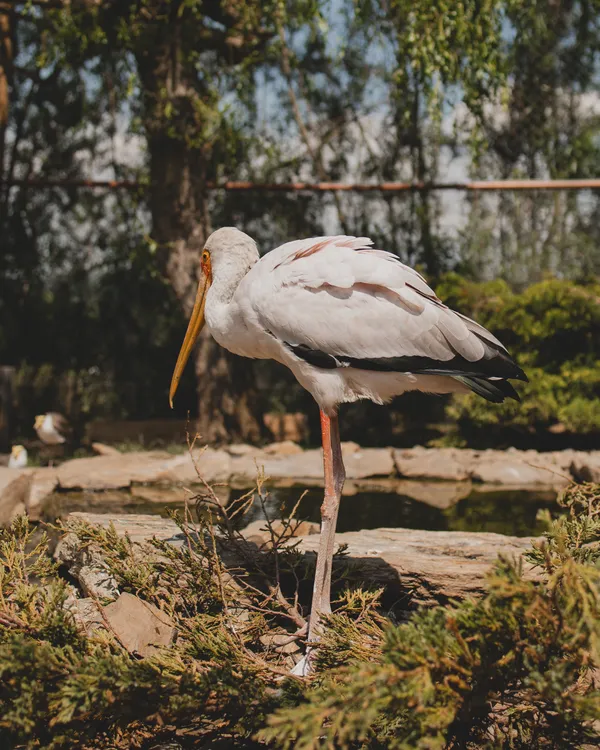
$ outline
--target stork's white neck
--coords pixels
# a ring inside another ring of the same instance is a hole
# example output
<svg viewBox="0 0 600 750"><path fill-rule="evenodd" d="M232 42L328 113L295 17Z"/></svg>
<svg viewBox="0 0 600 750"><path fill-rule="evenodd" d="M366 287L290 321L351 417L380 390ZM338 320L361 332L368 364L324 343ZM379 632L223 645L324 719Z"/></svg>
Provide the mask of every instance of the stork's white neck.
<svg viewBox="0 0 600 750"><path fill-rule="evenodd" d="M244 248L245 252L224 252L212 257L212 283L207 296L207 309L211 304L226 304L230 303L241 281L259 259L259 255L256 246Z"/></svg>
<svg viewBox="0 0 600 750"><path fill-rule="evenodd" d="M210 254L212 282L206 296L205 319L207 327L212 335L222 346L235 353L247 356L254 356L248 348L249 340L246 323L240 308L239 300L236 292L242 281L259 259L258 249L253 239L235 228L227 227L215 231L206 241L205 248Z"/></svg>

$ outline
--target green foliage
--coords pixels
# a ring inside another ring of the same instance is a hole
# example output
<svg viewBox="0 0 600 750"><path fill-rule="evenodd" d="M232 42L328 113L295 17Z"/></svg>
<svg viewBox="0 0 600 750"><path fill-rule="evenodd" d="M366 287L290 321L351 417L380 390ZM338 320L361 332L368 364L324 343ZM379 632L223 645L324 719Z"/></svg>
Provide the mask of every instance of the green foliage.
<svg viewBox="0 0 600 750"><path fill-rule="evenodd" d="M479 321L497 335L525 370L530 382L517 386L523 402L506 401L500 406L489 404L473 395L457 398L448 408L448 416L461 422L463 430L485 426L518 427L532 431L542 431L560 423L566 430L578 433L592 433L600 431L600 286L597 282L578 284L565 280L551 279L533 285L516 294L502 281L479 283L469 281L455 274L449 274L437 285L437 292L448 305Z"/></svg>
<svg viewBox="0 0 600 750"><path fill-rule="evenodd" d="M554 520L547 514L545 538L536 541L523 562L499 560L489 574L485 596L418 611L402 624L395 624L379 609L380 592L346 586L326 624L312 680L291 678L287 645L302 639L306 586L313 572L290 539L292 520L276 534L269 520L270 540L257 550L235 531L235 519L248 503L242 499L233 510L220 508L209 489L207 499L217 522L193 527L180 520L181 545L155 541L140 546L114 532L77 521L67 523L68 542L100 556L118 588L154 604L174 620L177 630L176 642L143 658L128 653L110 628L82 626L76 603L90 603L102 611L100 600L85 599L62 578L49 556L48 540L21 518L0 533L0 736L2 747L45 748L148 748L157 743L175 741L185 748L224 745L228 747L334 748L557 748L599 743L600 688L596 672L600 667L600 487L591 485L569 487L560 500L567 513ZM357 572L337 564L335 574L342 583Z"/></svg>
<svg viewBox="0 0 600 750"><path fill-rule="evenodd" d="M72 538L76 534L80 545L100 550L121 591L132 591L173 617L178 629L177 643L144 660L127 653L110 629L84 631L73 613L79 599L70 585L56 577L56 566L49 560L46 536L34 542L35 531L21 517L0 536L1 577L0 638L0 741L3 747L88 748L120 748L141 747L147 739L192 734L191 745L201 737L233 737L240 741L265 723L265 711L278 703L273 684L273 668L258 654L265 649L260 640L268 610L263 606L232 630L227 610L240 597L240 589L227 580L209 537L205 540L182 524L185 543L180 549L158 541L141 549L111 529L105 530L76 522L67 529ZM100 601L90 600L101 611Z"/></svg>
<svg viewBox="0 0 600 750"><path fill-rule="evenodd" d="M52 187L36 190L18 185L0 191L1 273L5 286L0 304L0 357L22 369L23 390L17 393L18 432L31 435L31 414L50 408L66 412L74 423L97 417L128 418L167 416L165 392L183 329L180 287L173 291L163 277L184 264L167 262L174 243L181 242L194 253L193 239L212 226L234 223L255 235L263 251L294 237L341 231L366 236L434 276L456 265L478 278L501 276L520 287L551 272L574 278L598 273L598 196L555 193L487 196L448 208L435 193L290 194L204 193L207 180L444 181L450 159L478 153L468 170L473 177L590 177L599 173L598 118L585 98L595 92L600 43L597 3L508 0L422 2L363 0L282 2L173 0L108 1L100 3L21 3L9 19L19 61L9 69L10 100L8 128L0 143L2 177L68 181L96 175L139 181L141 191L100 192ZM505 423L537 429L559 422L572 431L594 432L599 412L596 363L588 358L586 376L574 352L586 352L577 323L581 300L567 296L556 305L571 316L571 325L551 314L553 286L541 317L519 310L524 298L517 294L501 319L491 321L508 345L517 337L528 371L540 367L522 410L489 408L472 398L457 410L464 427ZM260 365L256 376L280 408L308 410L310 401L278 369ZM529 361L524 350L552 324L563 333L561 342L545 334L552 355ZM469 216L464 231L449 230L442 218L449 211ZM356 436L362 436L373 412L356 405ZM180 404L195 403L191 370L183 380ZM555 351L563 344L572 367L562 370ZM401 407L403 421L410 421L408 408ZM430 406L433 422L442 409Z"/></svg>
<svg viewBox="0 0 600 750"><path fill-rule="evenodd" d="M488 592L483 598L418 612L407 623L385 629L380 658L349 663L324 675L305 697L306 702L277 711L260 735L286 748L373 747L400 748L520 748L573 747L600 740L595 722L600 713L600 692L593 673L600 666L600 573L595 563L598 553L587 548L599 538L600 495L597 487L569 489L564 502L570 509L570 516L551 522L546 542L536 544L528 558L543 569L536 580L514 561L500 560L488 577Z"/></svg>

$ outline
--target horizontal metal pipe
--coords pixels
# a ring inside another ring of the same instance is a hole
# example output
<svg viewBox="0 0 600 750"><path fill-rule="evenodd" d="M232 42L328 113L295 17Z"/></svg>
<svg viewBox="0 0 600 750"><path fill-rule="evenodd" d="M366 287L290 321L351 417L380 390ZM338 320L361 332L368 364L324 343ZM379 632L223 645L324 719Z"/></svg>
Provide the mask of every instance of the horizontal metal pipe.
<svg viewBox="0 0 600 750"><path fill-rule="evenodd" d="M464 191L568 190L600 190L600 178L594 179L522 180L503 180L456 182L406 182L360 183L324 182L312 183L303 182L281 183L256 183L244 181L229 181L221 183L208 182L205 186L208 190L277 192L391 192L447 190ZM55 188L124 189L147 189L147 184L133 181L73 179L41 179L20 179L0 180L0 184L12 186L39 188Z"/></svg>

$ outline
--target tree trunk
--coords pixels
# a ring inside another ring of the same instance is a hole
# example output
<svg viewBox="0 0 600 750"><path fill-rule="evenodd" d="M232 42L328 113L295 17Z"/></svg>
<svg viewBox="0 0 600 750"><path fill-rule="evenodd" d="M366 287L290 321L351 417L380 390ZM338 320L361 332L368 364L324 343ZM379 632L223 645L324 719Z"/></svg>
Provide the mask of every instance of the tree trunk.
<svg viewBox="0 0 600 750"><path fill-rule="evenodd" d="M153 227L153 237L158 245L161 266L170 282L186 316L191 313L198 280L200 254L211 228L205 186L210 158L210 145L198 144L198 107L194 106L202 94L196 89L198 77L194 69L186 70L179 47L180 17L175 13L168 22L158 23L151 45L141 45L136 61L144 96L144 117L150 163L150 192L149 203ZM203 441L208 443L245 440L257 441L265 432L260 401L255 386L251 361L237 358L224 351L204 332L196 352L195 369L197 379L199 430ZM167 103L171 112L167 118L165 113Z"/></svg>
<svg viewBox="0 0 600 750"><path fill-rule="evenodd" d="M6 136L9 116L9 89L12 71L14 48L13 40L14 32L11 22L13 18L12 11L9 3L0 1L0 177L4 177ZM8 190L8 186L3 189Z"/></svg>

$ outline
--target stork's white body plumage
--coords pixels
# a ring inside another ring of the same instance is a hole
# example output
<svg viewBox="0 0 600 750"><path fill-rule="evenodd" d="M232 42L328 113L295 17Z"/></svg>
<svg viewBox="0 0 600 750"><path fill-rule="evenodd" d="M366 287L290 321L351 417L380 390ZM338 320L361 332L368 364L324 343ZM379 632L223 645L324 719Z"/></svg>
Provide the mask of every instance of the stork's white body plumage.
<svg viewBox="0 0 600 750"><path fill-rule="evenodd" d="M239 268L247 267L241 278L231 263L221 265L217 257L212 260L213 281L206 297L206 324L214 338L229 351L247 357L276 360L290 368L302 386L310 391L325 414L334 415L339 404L366 398L381 404L406 391L417 390L433 393L467 392L470 388L454 376L432 372L394 370L394 360L420 358L429 359L429 369L444 371L444 365L459 356L468 362L477 363L505 348L496 338L482 327L452 311L440 302L420 274L400 262L394 255L371 248L370 239L339 236L312 238L288 243L261 257L250 253Z"/></svg>
<svg viewBox="0 0 600 750"><path fill-rule="evenodd" d="M500 342L485 328L444 306L420 274L400 262L394 255L374 248L369 238L342 236L316 237L287 243L260 258L254 240L235 228L222 228L208 238L201 259L202 272L196 302L174 372L170 392L171 404L185 365L204 321L215 340L228 350L244 357L276 360L290 368L302 386L312 394L320 407L324 458L325 499L321 509L321 532L308 637L309 643L319 638L319 616L330 611L331 565L337 516L345 476L336 411L340 404L368 398L380 404L404 392L415 390L438 394L473 391L490 401L501 402L506 397L519 398L508 379L527 379ZM304 673L310 669L311 648L295 672Z"/></svg>

